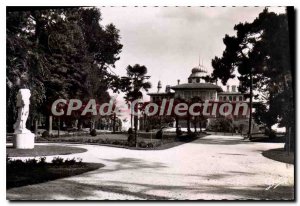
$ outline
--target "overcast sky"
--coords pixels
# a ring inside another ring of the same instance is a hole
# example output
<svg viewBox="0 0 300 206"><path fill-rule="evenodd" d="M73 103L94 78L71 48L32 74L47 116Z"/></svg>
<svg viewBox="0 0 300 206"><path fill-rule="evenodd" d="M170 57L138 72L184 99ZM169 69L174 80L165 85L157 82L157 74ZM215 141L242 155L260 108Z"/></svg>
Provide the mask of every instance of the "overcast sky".
<svg viewBox="0 0 300 206"><path fill-rule="evenodd" d="M148 68L148 72L151 77L150 81L153 85L151 91L157 91L157 80L161 80L164 89L166 85L177 85L177 79L181 79L181 83L186 83L192 68L198 65L199 60L199 56L210 73L212 71L211 60L216 56L221 56L225 47L222 40L226 33L230 35L235 34L233 29L234 25L240 22L252 22L265 7L100 7L102 14L102 24L114 23L120 31L121 41L123 48L120 59L116 64L115 74L126 75L126 65L133 65L137 63L144 65ZM270 7L269 11L281 12L285 11L285 7ZM227 84L238 84L238 81L231 81Z"/></svg>
<svg viewBox="0 0 300 206"><path fill-rule="evenodd" d="M116 64L116 69L112 70L119 75L126 75L125 68L129 65L139 64L144 65L148 68L148 72L151 77L152 88L150 92L157 92L157 81L161 80L164 91L166 85L176 85L179 78L181 83L187 83L187 79L191 72L191 69L199 64L199 56L210 73L212 71L211 60L216 56L221 56L225 47L222 40L226 34L235 35L233 28L235 24L246 21L252 22L265 7L100 7L102 14L102 26L112 22L120 31L121 41L123 48L119 58L121 58ZM280 13L285 12L285 7L272 7L268 10ZM238 80L229 80L228 85L238 84ZM145 94L144 101L149 100L149 96ZM118 100L122 101L122 96L118 95Z"/></svg>

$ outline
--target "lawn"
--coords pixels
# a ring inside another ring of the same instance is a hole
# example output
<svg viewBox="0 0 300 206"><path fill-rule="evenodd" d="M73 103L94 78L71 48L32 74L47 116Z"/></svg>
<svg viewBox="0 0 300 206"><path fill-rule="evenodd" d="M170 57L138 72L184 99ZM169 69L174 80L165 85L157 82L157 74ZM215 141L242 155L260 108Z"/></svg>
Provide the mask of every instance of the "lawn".
<svg viewBox="0 0 300 206"><path fill-rule="evenodd" d="M85 136L73 136L55 137L47 138L47 140L39 137L38 142L58 142L67 143L90 144L94 144L101 145L114 146L123 147L131 149L165 149L180 145L194 140L202 137L207 135L203 133L195 135L193 134L189 135L185 134L178 138L175 133L167 132L163 132L163 139L158 139L154 138L156 133L157 132L139 132L137 139L137 147L132 146L130 147L127 140L129 135L125 133L121 134L99 134L96 136L87 135Z"/></svg>
<svg viewBox="0 0 300 206"><path fill-rule="evenodd" d="M86 135L84 136L80 135L80 136L73 135L71 136L53 137L49 137L46 139L39 137L36 142L61 142L72 143L89 144L110 145L115 145L123 147L128 147L128 134L125 133L121 134L105 134L101 133L103 134L97 134L97 136ZM162 144L166 142L159 139L152 139L141 137L139 134L137 139L138 145L138 147L143 148L153 148L161 145Z"/></svg>
<svg viewBox="0 0 300 206"><path fill-rule="evenodd" d="M10 157L29 157L42 156L61 155L65 155L77 153L82 153L87 151L87 150L83 148L73 147L60 146L52 145L51 146L47 145L35 145L34 149L16 149L11 146L9 146L6 148L6 152L9 158Z"/></svg>
<svg viewBox="0 0 300 206"><path fill-rule="evenodd" d="M278 149L273 149L262 152L262 155L268 158L281 162L290 164L294 164L294 156L295 156L294 152L291 152L290 154L282 148L276 148Z"/></svg>

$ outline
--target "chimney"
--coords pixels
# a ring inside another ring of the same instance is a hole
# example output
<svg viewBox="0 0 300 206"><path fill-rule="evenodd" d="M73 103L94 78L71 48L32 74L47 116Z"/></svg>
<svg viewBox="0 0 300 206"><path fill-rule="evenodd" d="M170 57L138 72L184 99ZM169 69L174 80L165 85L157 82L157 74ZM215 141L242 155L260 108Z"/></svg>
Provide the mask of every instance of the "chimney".
<svg viewBox="0 0 300 206"><path fill-rule="evenodd" d="M177 80L179 86L180 83L180 79Z"/></svg>
<svg viewBox="0 0 300 206"><path fill-rule="evenodd" d="M170 85L166 85L165 93L166 91L166 93L170 93Z"/></svg>
<svg viewBox="0 0 300 206"><path fill-rule="evenodd" d="M227 86L227 90L225 91L229 92L229 90L230 86L228 84Z"/></svg>
<svg viewBox="0 0 300 206"><path fill-rule="evenodd" d="M232 85L232 92L236 92L236 85Z"/></svg>

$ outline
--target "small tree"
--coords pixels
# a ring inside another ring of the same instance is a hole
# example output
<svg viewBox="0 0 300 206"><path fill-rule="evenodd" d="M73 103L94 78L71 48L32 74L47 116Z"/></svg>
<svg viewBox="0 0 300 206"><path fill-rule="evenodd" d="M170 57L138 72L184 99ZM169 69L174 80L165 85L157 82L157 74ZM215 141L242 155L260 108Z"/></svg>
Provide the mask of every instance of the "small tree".
<svg viewBox="0 0 300 206"><path fill-rule="evenodd" d="M135 105L135 108L132 108L132 102L139 99L142 99L143 95L142 91L148 91L151 87L151 83L147 81L145 81L151 77L147 76L146 77L147 72L147 68L138 64L133 65L135 66L130 66L130 65L126 68L127 72L127 76L126 77L122 77L123 80L121 80L122 87L121 87L126 94L124 98L128 105L130 106L131 110L131 128L132 126L132 119L133 115L132 113L133 111L137 112L138 110L138 104ZM138 118L135 114L134 119L135 140L135 144L137 140L137 130Z"/></svg>

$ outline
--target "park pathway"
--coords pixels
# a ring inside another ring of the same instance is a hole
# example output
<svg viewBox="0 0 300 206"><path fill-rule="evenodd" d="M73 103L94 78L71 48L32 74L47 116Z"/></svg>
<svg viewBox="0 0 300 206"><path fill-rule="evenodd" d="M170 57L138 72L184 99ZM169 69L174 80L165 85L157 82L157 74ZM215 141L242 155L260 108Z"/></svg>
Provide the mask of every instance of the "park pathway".
<svg viewBox="0 0 300 206"><path fill-rule="evenodd" d="M293 199L294 166L269 159L262 156L261 152L270 149L283 147L283 143L260 143L246 142L240 137L210 135L198 140L169 149L153 151L133 150L92 145L75 145L89 150L84 153L69 155L60 155L66 158L79 157L86 162L96 162L106 164L103 168L76 176L56 180L44 183L16 188L7 190L7 199L11 200L30 199L42 200L57 199L99 200L112 199L160 199L211 199L217 200L224 199ZM51 160L52 156L46 159Z"/></svg>

